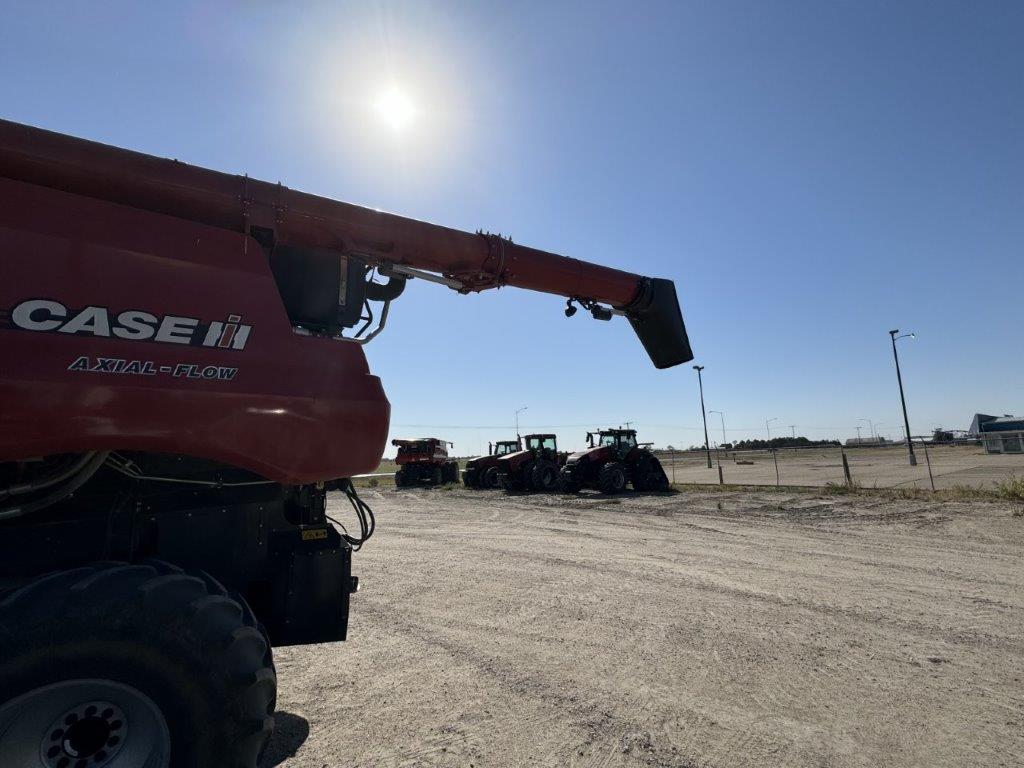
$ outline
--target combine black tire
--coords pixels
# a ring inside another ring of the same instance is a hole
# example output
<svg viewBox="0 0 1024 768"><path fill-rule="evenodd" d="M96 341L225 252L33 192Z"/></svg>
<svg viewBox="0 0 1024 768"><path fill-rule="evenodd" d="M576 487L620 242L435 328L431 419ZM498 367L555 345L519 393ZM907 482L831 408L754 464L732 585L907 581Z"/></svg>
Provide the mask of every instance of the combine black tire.
<svg viewBox="0 0 1024 768"><path fill-rule="evenodd" d="M431 471L430 477L432 485L440 485L443 481L443 472L441 467L435 465Z"/></svg>
<svg viewBox="0 0 1024 768"><path fill-rule="evenodd" d="M207 575L188 575L170 564L156 562L145 564L102 563L44 576L8 595L0 604L0 750L5 764L72 768L101 764L106 768L140 765L181 768L255 768L272 731L276 677L266 639L245 603L231 598L220 584Z"/></svg>
<svg viewBox="0 0 1024 768"><path fill-rule="evenodd" d="M407 476L404 470L399 469L395 474L394 478L396 487L400 488L404 487L408 485Z"/></svg>
<svg viewBox="0 0 1024 768"><path fill-rule="evenodd" d="M531 484L534 490L545 492L549 492L554 490L558 482L559 476L559 468L553 461L542 460L537 462L532 471L531 478Z"/></svg>
<svg viewBox="0 0 1024 768"><path fill-rule="evenodd" d="M452 463L448 465L448 482L453 483L459 483L460 470L458 465L456 462L452 462Z"/></svg>
<svg viewBox="0 0 1024 768"><path fill-rule="evenodd" d="M574 479L572 471L568 467L563 467L559 474L557 484L557 489L562 493L570 493L574 494L579 492L581 487L580 483Z"/></svg>
<svg viewBox="0 0 1024 768"><path fill-rule="evenodd" d="M607 494L613 494L621 492L625 489L627 480L626 475L625 468L621 462L613 461L604 464L599 471L598 480L598 487L601 492Z"/></svg>
<svg viewBox="0 0 1024 768"><path fill-rule="evenodd" d="M494 489L500 487L499 476L499 470L497 466L493 466L484 471L481 482L482 488Z"/></svg>

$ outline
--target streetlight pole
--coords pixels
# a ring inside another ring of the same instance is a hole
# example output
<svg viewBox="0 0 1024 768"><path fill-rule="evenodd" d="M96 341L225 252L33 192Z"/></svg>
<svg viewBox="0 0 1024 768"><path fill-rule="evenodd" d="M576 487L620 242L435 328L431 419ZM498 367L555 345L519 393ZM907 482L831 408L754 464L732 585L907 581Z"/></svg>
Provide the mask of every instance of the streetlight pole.
<svg viewBox="0 0 1024 768"><path fill-rule="evenodd" d="M723 441L723 445L727 444L726 430L724 424L724 414L720 411L712 410L708 413L716 413L720 416L722 431Z"/></svg>
<svg viewBox="0 0 1024 768"><path fill-rule="evenodd" d="M897 374L905 429L907 437L908 459L910 466L916 466L917 462L913 447L902 380L896 343L897 338L915 338L915 334L911 333L899 335L899 329L888 331L891 337L892 347Z"/></svg>
<svg viewBox="0 0 1024 768"><path fill-rule="evenodd" d="M516 428L517 442L521 442L519 431L519 414L529 408L527 406L523 406L515 411L515 418Z"/></svg>
<svg viewBox="0 0 1024 768"><path fill-rule="evenodd" d="M778 417L774 417L770 419L766 419L766 430L767 430L769 445L772 439L770 429L770 423L773 421L778 420Z"/></svg>
<svg viewBox="0 0 1024 768"><path fill-rule="evenodd" d="M693 369L697 371L700 391L700 399L705 439L705 446L707 461L707 468L711 469L713 466L710 453L709 442L707 427L706 414L704 402L702 382L702 377L701 373L705 366L698 365L694 365Z"/></svg>

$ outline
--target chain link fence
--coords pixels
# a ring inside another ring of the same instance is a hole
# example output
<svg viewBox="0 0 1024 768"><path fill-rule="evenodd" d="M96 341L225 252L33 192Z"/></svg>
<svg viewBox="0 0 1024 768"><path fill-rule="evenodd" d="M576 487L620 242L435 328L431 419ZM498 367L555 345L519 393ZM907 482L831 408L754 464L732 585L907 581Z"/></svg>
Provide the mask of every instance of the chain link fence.
<svg viewBox="0 0 1024 768"><path fill-rule="evenodd" d="M1013 477L1024 478L1024 455L987 454L983 446L973 443L935 443L915 440L914 444L917 466L910 465L906 444L842 446L837 445L738 451L712 448L710 469L705 451L656 450L670 480L675 483L797 486L818 487L841 485L871 488L916 488L937 490L959 488L994 490Z"/></svg>

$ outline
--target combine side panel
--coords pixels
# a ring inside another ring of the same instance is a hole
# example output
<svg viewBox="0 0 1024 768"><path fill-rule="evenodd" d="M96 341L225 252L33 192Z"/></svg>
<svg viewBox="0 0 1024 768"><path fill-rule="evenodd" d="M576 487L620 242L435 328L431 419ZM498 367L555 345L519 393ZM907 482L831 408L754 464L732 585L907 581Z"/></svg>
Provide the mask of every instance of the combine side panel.
<svg viewBox="0 0 1024 768"><path fill-rule="evenodd" d="M0 410L0 461L48 454L100 450L134 450L191 455L243 467L277 482L299 484L372 471L384 450L390 410L378 378L371 375L361 346L350 341L294 335L262 249L251 238L229 231L33 185L0 178L0 359L6 361L0 383L0 402L18 405Z"/></svg>

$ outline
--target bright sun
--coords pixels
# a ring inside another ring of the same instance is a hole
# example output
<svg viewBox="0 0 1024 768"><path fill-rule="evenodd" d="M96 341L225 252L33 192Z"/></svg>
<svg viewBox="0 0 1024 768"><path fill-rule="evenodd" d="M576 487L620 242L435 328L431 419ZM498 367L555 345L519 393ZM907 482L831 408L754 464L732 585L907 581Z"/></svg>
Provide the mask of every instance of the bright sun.
<svg viewBox="0 0 1024 768"><path fill-rule="evenodd" d="M403 92L396 88L392 88L381 94L376 103L376 110L379 117L395 131L402 131L416 116L415 106Z"/></svg>

